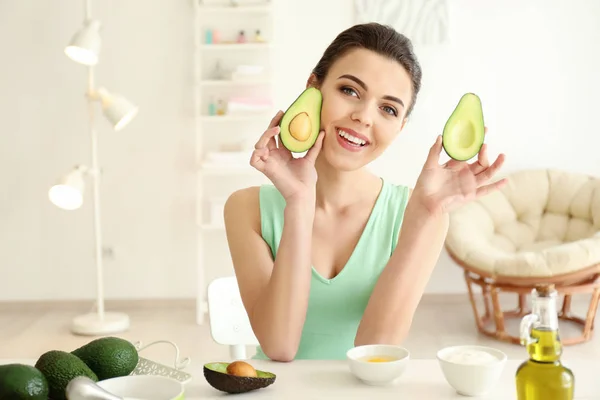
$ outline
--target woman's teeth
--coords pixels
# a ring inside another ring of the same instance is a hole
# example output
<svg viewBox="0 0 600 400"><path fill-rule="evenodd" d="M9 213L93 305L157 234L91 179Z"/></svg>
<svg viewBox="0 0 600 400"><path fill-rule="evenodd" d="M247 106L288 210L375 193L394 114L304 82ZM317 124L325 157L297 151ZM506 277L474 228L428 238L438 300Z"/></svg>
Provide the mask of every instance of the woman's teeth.
<svg viewBox="0 0 600 400"><path fill-rule="evenodd" d="M346 132L340 129L337 129L337 131L338 135L345 139L349 142L355 145L362 146L363 146L367 143L363 140L353 136Z"/></svg>

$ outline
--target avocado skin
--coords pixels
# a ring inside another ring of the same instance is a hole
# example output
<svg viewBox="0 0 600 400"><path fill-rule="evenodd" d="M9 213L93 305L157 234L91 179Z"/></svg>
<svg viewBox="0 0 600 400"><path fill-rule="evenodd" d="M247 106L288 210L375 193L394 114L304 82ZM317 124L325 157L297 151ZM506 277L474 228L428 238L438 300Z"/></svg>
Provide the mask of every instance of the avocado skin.
<svg viewBox="0 0 600 400"><path fill-rule="evenodd" d="M49 390L48 383L42 372L33 366L22 364L8 364L4 365L0 365L0 400L47 400L49 395Z"/></svg>
<svg viewBox="0 0 600 400"><path fill-rule="evenodd" d="M96 382L98 381L98 377L83 361L73 354L64 351L52 350L43 354L36 362L35 367L43 373L48 383L49 393L49 398L53 400L67 400L65 391L68 384L71 380L79 376L84 376L89 378Z"/></svg>
<svg viewBox="0 0 600 400"><path fill-rule="evenodd" d="M242 377L231 375L220 371L226 371L228 363L211 363L203 365L203 370L204 376L208 383L215 389L231 394L245 393L250 391L268 387L275 382L276 377L277 376L271 373L257 370L259 377Z"/></svg>
<svg viewBox="0 0 600 400"><path fill-rule="evenodd" d="M102 380L129 375L137 366L139 359L138 353L134 345L128 341L117 337L103 337L92 341L71 352L76 356L82 360L97 376L99 380Z"/></svg>
<svg viewBox="0 0 600 400"><path fill-rule="evenodd" d="M285 112L281 119L279 124L280 130L279 136L282 144L286 148L291 152L296 153L301 153L307 151L313 146L317 139L320 131L322 100L322 94L319 89L312 87L308 87L298 96ZM309 139L303 142L296 140L288 130L288 126L295 116L305 111L309 116L311 121L312 131Z"/></svg>
<svg viewBox="0 0 600 400"><path fill-rule="evenodd" d="M445 124L442 137L442 145L444 150L448 156L457 161L465 161L470 159L476 155L480 150L484 142L485 134L485 127L482 106L479 96L473 93L465 93L460 100ZM456 133L452 131L457 121L463 122L464 119L469 120L475 130L474 137L474 143L469 152L454 147L452 137Z"/></svg>

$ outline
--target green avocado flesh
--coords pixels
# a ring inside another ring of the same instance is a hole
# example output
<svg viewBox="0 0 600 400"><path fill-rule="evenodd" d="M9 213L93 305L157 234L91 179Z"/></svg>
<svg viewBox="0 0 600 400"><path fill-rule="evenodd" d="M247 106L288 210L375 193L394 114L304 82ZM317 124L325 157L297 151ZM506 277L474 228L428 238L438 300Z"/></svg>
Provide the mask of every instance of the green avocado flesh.
<svg viewBox="0 0 600 400"><path fill-rule="evenodd" d="M276 375L268 372L256 370L258 377L243 377L227 374L227 367L230 363L223 363L217 362L215 363L209 363L204 365L203 370L205 378L212 387L218 390L231 394L248 392L254 390L264 388L275 382Z"/></svg>
<svg viewBox="0 0 600 400"><path fill-rule="evenodd" d="M319 89L313 87L309 87L302 92L286 111L280 121L280 139L284 147L295 153L301 153L310 149L316 141L320 130L320 126L322 99L322 94Z"/></svg>
<svg viewBox="0 0 600 400"><path fill-rule="evenodd" d="M449 118L444 127L442 138L443 147L446 153L452 158L459 161L465 161L474 157L480 150L484 142L484 122L482 106L480 98L476 95L472 93L466 93L461 98L458 104Z"/></svg>

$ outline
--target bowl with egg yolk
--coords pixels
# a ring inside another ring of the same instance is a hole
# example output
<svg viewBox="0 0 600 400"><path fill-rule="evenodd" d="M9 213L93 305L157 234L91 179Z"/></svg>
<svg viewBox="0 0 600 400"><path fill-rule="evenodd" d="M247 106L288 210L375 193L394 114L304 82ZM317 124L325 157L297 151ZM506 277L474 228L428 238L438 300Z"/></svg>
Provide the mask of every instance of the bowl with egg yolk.
<svg viewBox="0 0 600 400"><path fill-rule="evenodd" d="M410 352L402 346L378 344L353 347L347 353L347 358L350 371L356 378L369 385L385 385L390 384L397 380L404 373L410 358Z"/></svg>

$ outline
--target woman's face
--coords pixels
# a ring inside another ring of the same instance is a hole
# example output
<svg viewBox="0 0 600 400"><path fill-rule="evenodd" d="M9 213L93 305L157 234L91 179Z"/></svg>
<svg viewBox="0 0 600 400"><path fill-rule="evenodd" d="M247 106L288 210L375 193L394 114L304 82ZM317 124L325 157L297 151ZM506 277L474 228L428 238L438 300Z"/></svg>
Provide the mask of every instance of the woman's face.
<svg viewBox="0 0 600 400"><path fill-rule="evenodd" d="M366 49L353 49L337 60L331 67L320 87L323 97L321 116L321 128L326 130L321 154L332 167L346 171L358 169L375 159L385 150L404 127L406 111L410 104L412 90L410 77L406 70L397 62Z"/></svg>

